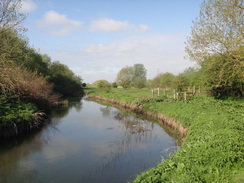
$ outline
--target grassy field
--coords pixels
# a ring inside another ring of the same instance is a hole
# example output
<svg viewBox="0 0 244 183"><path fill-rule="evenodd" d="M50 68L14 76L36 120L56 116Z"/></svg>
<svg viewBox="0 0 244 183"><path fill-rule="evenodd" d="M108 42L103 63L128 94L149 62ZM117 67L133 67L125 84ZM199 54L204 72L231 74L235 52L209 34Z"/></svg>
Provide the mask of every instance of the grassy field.
<svg viewBox="0 0 244 183"><path fill-rule="evenodd" d="M106 93L94 91L89 94L94 95L98 95L108 98L112 98L126 102L135 103L141 100L143 109L156 113L160 113L176 119L185 127L190 127L180 150L173 154L167 159L158 164L158 166L140 174L134 182L138 183L147 182L206 182L244 182L244 100L218 100L208 97L197 97L189 99L185 101L168 100L163 96L152 99L152 95L150 90L122 89L113 89L111 93Z"/></svg>

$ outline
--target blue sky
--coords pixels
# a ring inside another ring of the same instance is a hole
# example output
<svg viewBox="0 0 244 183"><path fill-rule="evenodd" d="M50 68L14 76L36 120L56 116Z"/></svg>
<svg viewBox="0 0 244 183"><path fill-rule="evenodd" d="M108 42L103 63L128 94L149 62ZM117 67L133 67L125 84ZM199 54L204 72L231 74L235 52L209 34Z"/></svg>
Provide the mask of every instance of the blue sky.
<svg viewBox="0 0 244 183"><path fill-rule="evenodd" d="M195 63L184 59L185 53L185 45L186 37L190 36L190 32L193 20L199 15L200 6L203 0L68 0L22 0L22 11L28 15L23 25L29 29L26 34L29 39L30 45L37 49L40 53L49 55L53 62L57 60L66 65L76 74L82 77L83 82L90 83L102 79L114 82L120 69L126 66L132 66L135 64L140 63L144 65L147 71L147 78L152 79L159 73L170 72L174 74L178 74L188 67L196 65Z"/></svg>

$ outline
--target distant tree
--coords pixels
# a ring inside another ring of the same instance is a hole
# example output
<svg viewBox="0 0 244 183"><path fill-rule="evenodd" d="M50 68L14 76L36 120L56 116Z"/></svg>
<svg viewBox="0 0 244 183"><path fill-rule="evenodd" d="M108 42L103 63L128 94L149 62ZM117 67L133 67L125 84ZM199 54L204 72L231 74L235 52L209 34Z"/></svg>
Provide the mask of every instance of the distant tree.
<svg viewBox="0 0 244 183"><path fill-rule="evenodd" d="M185 69L182 74L184 75L189 85L189 87L193 87L194 86L199 87L203 87L207 85L206 82L207 84L206 79L207 81L206 76L205 74L204 76L203 70L199 67L190 67L186 69Z"/></svg>
<svg viewBox="0 0 244 183"><path fill-rule="evenodd" d="M80 94L83 92L82 85L82 79L78 76L75 75L66 65L62 64L58 61L56 61L52 63L50 67L50 71L51 75L50 76L49 81L54 84L54 91L55 91L65 96L75 96Z"/></svg>
<svg viewBox="0 0 244 183"><path fill-rule="evenodd" d="M162 88L166 88L164 89L168 88L172 88L175 77L172 73L167 73L169 72L162 74L160 77L160 87Z"/></svg>
<svg viewBox="0 0 244 183"><path fill-rule="evenodd" d="M175 77L173 85L176 90L179 91L184 91L189 85L188 81L187 80L187 79L184 74L180 73L182 74L180 74Z"/></svg>
<svg viewBox="0 0 244 183"><path fill-rule="evenodd" d="M152 79L148 79L146 84L147 88L153 88L153 81L152 83L153 80Z"/></svg>
<svg viewBox="0 0 244 183"><path fill-rule="evenodd" d="M146 75L147 72L143 64L134 64L133 69L132 84L132 86L138 88L142 88L146 86L146 80L147 82Z"/></svg>
<svg viewBox="0 0 244 183"><path fill-rule="evenodd" d="M161 72L160 74L156 74L158 75L152 79L151 84L152 88L155 88L160 87L160 82L162 74Z"/></svg>
<svg viewBox="0 0 244 183"><path fill-rule="evenodd" d="M127 88L131 87L131 84L133 76L133 67L131 66L127 66L123 68L122 68L117 75L116 81L119 86L120 84L123 88Z"/></svg>
<svg viewBox="0 0 244 183"><path fill-rule="evenodd" d="M113 82L112 85L113 88L117 88L118 86L116 82Z"/></svg>
<svg viewBox="0 0 244 183"><path fill-rule="evenodd" d="M213 90L219 90L219 92L223 91L222 95L225 95L227 88L234 88L237 90L243 89L236 86L242 86L242 82L244 79L244 56L243 52L244 38L244 11L243 0L209 0L203 2L201 8L199 17L193 22L193 26L191 32L191 37L188 38L186 44L186 51L190 59L196 62L203 67L208 68L209 74L206 69L204 73L210 76L211 75L210 71L219 71L213 74L218 74L210 84Z"/></svg>
<svg viewBox="0 0 244 183"><path fill-rule="evenodd" d="M97 85L98 89L102 91L109 92L111 91L111 85L108 81L104 80L99 80L97 83Z"/></svg>

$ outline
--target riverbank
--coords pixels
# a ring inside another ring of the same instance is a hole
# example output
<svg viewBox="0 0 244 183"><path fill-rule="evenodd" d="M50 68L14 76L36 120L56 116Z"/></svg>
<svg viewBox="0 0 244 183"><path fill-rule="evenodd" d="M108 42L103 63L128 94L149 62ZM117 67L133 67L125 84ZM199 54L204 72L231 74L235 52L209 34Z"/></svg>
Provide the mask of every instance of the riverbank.
<svg viewBox="0 0 244 183"><path fill-rule="evenodd" d="M156 120L161 124L167 128L167 130L175 136L180 144L182 143L184 138L186 135L188 128L184 128L180 123L179 121L175 120L175 119L164 115L160 113L156 113L146 110L142 109L141 104L140 102L134 104L114 99L111 99L99 96L93 95L91 95L87 98L97 101L99 101L112 104L123 108L128 109L133 112Z"/></svg>
<svg viewBox="0 0 244 183"><path fill-rule="evenodd" d="M122 95L114 90L110 93L93 92L89 94L102 97L112 100L119 100L128 103L133 106L149 112L153 114L162 114L177 121L182 125L184 129L188 129L184 141L180 150L171 155L169 159L165 160L158 164L157 168L153 168L139 175L134 182L208 182L239 182L243 181L244 170L243 166L244 158L244 122L243 118L244 114L244 105L243 100L217 100L213 98L205 97L192 98L186 101L165 100L153 99L144 99L146 98L131 96L128 92L128 95Z"/></svg>

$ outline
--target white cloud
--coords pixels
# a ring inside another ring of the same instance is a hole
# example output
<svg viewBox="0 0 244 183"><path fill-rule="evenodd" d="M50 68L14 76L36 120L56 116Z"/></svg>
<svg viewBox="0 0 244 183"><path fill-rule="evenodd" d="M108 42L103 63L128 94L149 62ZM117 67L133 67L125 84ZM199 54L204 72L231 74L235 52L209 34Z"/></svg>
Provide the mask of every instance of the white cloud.
<svg viewBox="0 0 244 183"><path fill-rule="evenodd" d="M145 32L146 31L148 30L148 26L143 24L143 25L138 26L131 24L130 24L126 21L119 21L109 18L103 18L101 19L92 21L90 25L90 30L95 31L113 32L125 31L131 29L133 29Z"/></svg>
<svg viewBox="0 0 244 183"><path fill-rule="evenodd" d="M43 19L37 22L39 26L46 30L48 34L54 35L57 36L63 36L68 35L73 31L82 30L82 25L83 23L79 21L71 20L67 18L67 15L60 14L54 11L49 11L44 15Z"/></svg>
<svg viewBox="0 0 244 183"><path fill-rule="evenodd" d="M99 20L96 20L92 21L91 26L90 24L90 29L93 31L97 31L114 32L127 30L130 26L128 22L126 21L118 21L108 18L103 18Z"/></svg>
<svg viewBox="0 0 244 183"><path fill-rule="evenodd" d="M22 8L21 6L22 11L26 12L30 12L34 11L37 7L37 5L31 0L23 0L22 3Z"/></svg>

